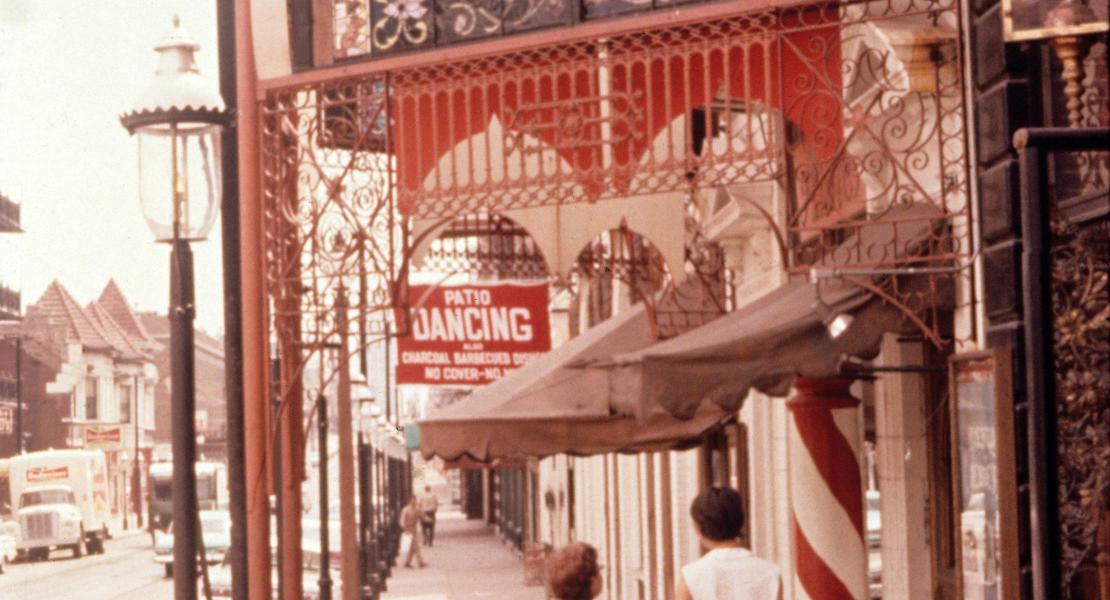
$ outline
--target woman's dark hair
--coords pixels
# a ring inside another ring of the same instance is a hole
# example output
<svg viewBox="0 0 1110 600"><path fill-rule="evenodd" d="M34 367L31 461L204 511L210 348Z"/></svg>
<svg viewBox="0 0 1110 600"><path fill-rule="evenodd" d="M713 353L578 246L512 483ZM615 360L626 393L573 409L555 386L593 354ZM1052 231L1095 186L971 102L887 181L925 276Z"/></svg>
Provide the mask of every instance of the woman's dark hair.
<svg viewBox="0 0 1110 600"><path fill-rule="evenodd" d="M734 540L739 537L744 524L744 514L741 496L735 489L727 487L711 487L700 493L692 502L690 512L692 518L703 536L708 539L715 541L727 541Z"/></svg>
<svg viewBox="0 0 1110 600"><path fill-rule="evenodd" d="M588 544L577 542L564 547L552 556L549 571L549 581L552 593L560 600L590 600L592 596L592 588L594 580L599 575L599 569L597 561L597 550Z"/></svg>

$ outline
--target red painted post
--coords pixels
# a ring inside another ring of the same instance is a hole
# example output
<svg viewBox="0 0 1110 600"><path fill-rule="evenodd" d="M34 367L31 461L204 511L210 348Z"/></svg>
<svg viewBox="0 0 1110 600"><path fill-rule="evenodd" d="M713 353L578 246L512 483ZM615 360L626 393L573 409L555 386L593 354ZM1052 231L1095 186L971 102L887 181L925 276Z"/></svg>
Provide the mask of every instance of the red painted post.
<svg viewBox="0 0 1110 600"><path fill-rule="evenodd" d="M849 391L853 380L840 378L820 379L798 378L795 382L796 395L787 402L791 417L789 434L790 488L794 541L796 591L803 597L824 600L853 600L867 597L867 555L864 539L863 493L859 458L861 440L859 402Z"/></svg>

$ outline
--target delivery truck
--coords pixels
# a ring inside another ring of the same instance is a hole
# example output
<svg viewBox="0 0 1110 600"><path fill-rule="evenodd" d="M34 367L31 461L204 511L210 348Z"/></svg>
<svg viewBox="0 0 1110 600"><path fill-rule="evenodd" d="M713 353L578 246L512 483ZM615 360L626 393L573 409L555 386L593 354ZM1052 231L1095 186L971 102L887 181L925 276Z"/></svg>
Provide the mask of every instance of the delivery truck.
<svg viewBox="0 0 1110 600"><path fill-rule="evenodd" d="M99 553L104 552L104 542L109 536L109 491L105 457L102 451L69 449L34 452L12 457L9 462L9 482L11 501L21 533L17 546L18 553L32 560L46 560L52 550L69 549L76 558L88 552Z"/></svg>

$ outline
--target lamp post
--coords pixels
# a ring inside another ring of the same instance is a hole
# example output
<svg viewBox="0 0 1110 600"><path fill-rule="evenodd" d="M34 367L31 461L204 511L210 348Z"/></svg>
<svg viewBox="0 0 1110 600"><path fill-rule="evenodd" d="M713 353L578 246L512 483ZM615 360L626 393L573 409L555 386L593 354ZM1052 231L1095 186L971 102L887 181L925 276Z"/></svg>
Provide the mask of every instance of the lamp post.
<svg viewBox="0 0 1110 600"><path fill-rule="evenodd" d="M157 241L171 245L170 295L172 410L174 572L180 575L174 579L174 600L195 600L197 596L197 556L198 528L195 465L196 447L194 416L195 396L193 322L194 318L193 263L190 242L204 240L214 223L221 196L219 147L221 130L230 120L215 84L202 79L194 61L199 45L182 29L180 20L175 14L172 32L153 47L159 56L156 71L131 111L120 118L122 125L138 139L140 194L143 214Z"/></svg>

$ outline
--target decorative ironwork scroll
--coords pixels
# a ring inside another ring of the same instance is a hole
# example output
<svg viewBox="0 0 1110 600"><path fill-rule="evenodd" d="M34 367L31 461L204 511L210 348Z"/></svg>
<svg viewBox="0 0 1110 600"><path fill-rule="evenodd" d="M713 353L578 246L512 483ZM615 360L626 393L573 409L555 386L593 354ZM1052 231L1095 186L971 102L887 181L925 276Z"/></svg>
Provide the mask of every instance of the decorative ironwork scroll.
<svg viewBox="0 0 1110 600"><path fill-rule="evenodd" d="M272 92L262 104L263 219L267 269L266 280L276 354L281 357L283 402L297 400L306 385L321 391L335 375L339 366L326 350L355 338L362 347L384 332L397 298L402 298L405 233L395 207L389 146L388 87L384 76L369 76Z"/></svg>
<svg viewBox="0 0 1110 600"><path fill-rule="evenodd" d="M1110 217L1107 213L1107 192L1104 183L1101 190L1089 188L1076 197L1054 203L1051 225L1053 234L1050 262L1056 413L1057 490L1061 585L1061 598L1089 598L1097 587L1096 576L1099 528L1110 522L1110 401L1110 293ZM1108 153L1084 153L1089 169L1105 163Z"/></svg>
<svg viewBox="0 0 1110 600"><path fill-rule="evenodd" d="M512 221L498 215L477 214L458 217L431 243L430 250L419 265L419 271L431 274L463 273L477 280L516 279L545 279L549 275L544 256L529 233Z"/></svg>
<svg viewBox="0 0 1110 600"><path fill-rule="evenodd" d="M552 26L569 25L574 22L578 14L578 3L573 0L503 0L503 6L502 19L505 33L517 33Z"/></svg>
<svg viewBox="0 0 1110 600"><path fill-rule="evenodd" d="M451 219L462 215L497 214L510 209L704 190L757 182L774 182L786 192L787 220L783 238L786 267L793 275L809 274L811 267L892 270L913 268L928 274L910 279L891 274L876 289L937 336L940 311L972 302L966 128L959 54L960 24L958 0L876 0L862 3L797 5L690 23L438 63L271 93L266 114L287 113L286 134L295 138L285 168L305 174L299 187L317 189L324 206L286 210L305 252L329 258L326 270L317 259L305 260L300 275L274 275L287 280L312 280L311 292L330 270L348 274L362 255L378 257L371 272L407 272L387 263L403 251L403 244L383 251L374 236L350 234L347 201L382 206L417 219ZM351 0L335 13L348 21L335 35L394 49L490 35L560 21L563 7L577 4L552 0L485 0L460 4L451 0ZM342 222L331 243L305 241L323 234L315 222ZM327 306L327 293L309 302ZM374 288L389 296L391 282Z"/></svg>
<svg viewBox="0 0 1110 600"><path fill-rule="evenodd" d="M663 256L646 238L624 226L604 232L580 252L569 282L575 297L585 295L589 305L587 324L591 326L611 316L613 311L613 282L619 282L627 294L626 301L635 304L644 304L659 339L671 338L704 324L722 315L727 309L726 282L727 273L721 248L706 239L693 219L688 219L685 264L688 273L685 282L677 285L668 270Z"/></svg>
<svg viewBox="0 0 1110 600"><path fill-rule="evenodd" d="M370 36L373 53L386 54L401 50L417 49L431 46L435 43L434 18L434 8L432 0L372 0L370 10L371 15Z"/></svg>
<svg viewBox="0 0 1110 600"><path fill-rule="evenodd" d="M436 33L437 41L440 45L479 39L500 35L502 31L502 0L436 0Z"/></svg>
<svg viewBox="0 0 1110 600"><path fill-rule="evenodd" d="M787 111L793 125L806 134L794 150L827 160L835 151L840 128L838 40L840 25L833 10L801 8L611 37L603 43L592 40L394 73L392 93L396 102L399 206L422 218L484 209L493 210L664 192L688 187L690 176L701 186L772 179L784 175L786 145L783 132L767 127L772 113ZM815 56L797 52L796 47L827 49Z"/></svg>

